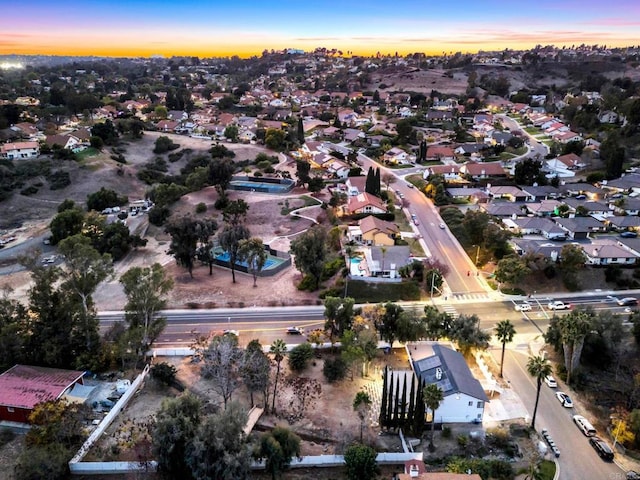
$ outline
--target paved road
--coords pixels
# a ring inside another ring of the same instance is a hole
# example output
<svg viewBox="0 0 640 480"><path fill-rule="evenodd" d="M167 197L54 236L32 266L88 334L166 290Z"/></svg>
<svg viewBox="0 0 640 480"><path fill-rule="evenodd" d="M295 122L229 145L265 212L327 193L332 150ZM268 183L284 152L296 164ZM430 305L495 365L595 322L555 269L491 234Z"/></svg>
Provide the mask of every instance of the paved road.
<svg viewBox="0 0 640 480"><path fill-rule="evenodd" d="M546 428L560 450L561 454L558 460L560 467L559 480L612 479L624 479L624 473L617 465L602 461L590 445L587 439L573 423L572 416L576 414L583 414L588 418L587 412L577 411L573 408L563 408L555 396L555 391L560 390L571 395L572 392L559 381L557 389L552 389L543 384L541 391L536 422L537 431ZM535 380L526 372L526 364L529 356L523 352L510 349L505 353L504 377L519 396L531 416L533 412L535 401L536 387ZM491 351L498 362L500 361L500 349L495 349Z"/></svg>
<svg viewBox="0 0 640 480"><path fill-rule="evenodd" d="M297 325L308 331L322 327L324 323L324 306L298 306L296 307L267 307L235 309L189 310L169 310L161 313L168 318L168 325L156 342L156 346L187 346L192 342L194 330L201 334L231 329L240 331L240 343L245 344L256 337L264 344L270 344L276 339L286 337L289 343L298 343L305 340L305 337L286 336L286 328ZM540 335L546 331L549 319L554 314L545 308L534 307L533 311L524 313L515 311L512 301L459 301L443 303L443 299L438 299L436 304L439 309L453 315L464 314L468 315L477 314L480 318L480 328L492 333L496 323L504 319L511 320L519 334ZM623 308L612 302L604 294L599 296L569 297L554 297L567 303L572 302L576 305L589 305L599 309L605 309L626 315ZM112 324L123 319L123 311L99 312L102 332ZM402 305L406 309L414 309L419 312L431 302L413 302ZM546 302L540 305L545 306Z"/></svg>
<svg viewBox="0 0 640 480"><path fill-rule="evenodd" d="M511 131L520 130L527 136L528 140L529 152L521 157L521 159L530 158L543 160L549 151L548 147L544 144L540 142L533 136L527 133L524 129L515 119L503 114L499 114L495 116L500 119L505 127L509 128Z"/></svg>
<svg viewBox="0 0 640 480"><path fill-rule="evenodd" d="M399 179L391 187L403 194L405 202L411 212L416 214L419 222L417 229L423 239L428 251L428 255L441 260L449 266L450 270L445 279L451 294L472 293L485 293L485 286L479 277L475 277L476 270L472 262L455 238L447 228L442 229L438 226L443 223L437 209L429 199L421 192L412 187L401 177L411 173L416 173L422 168L395 170L386 168L363 155L359 155L358 159L365 171L371 166L393 174Z"/></svg>

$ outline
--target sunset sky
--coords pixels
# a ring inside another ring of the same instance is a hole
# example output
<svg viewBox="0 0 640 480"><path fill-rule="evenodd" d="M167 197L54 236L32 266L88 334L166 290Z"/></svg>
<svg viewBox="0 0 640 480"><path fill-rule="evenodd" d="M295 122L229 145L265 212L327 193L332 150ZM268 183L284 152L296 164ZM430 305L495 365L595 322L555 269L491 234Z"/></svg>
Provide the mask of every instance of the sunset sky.
<svg viewBox="0 0 640 480"><path fill-rule="evenodd" d="M172 0L67 0L60 2L45 0L2 0L0 18L0 54L39 54L116 56L185 55L202 57L236 55L243 57L258 55L265 49L295 48L309 50L319 47L334 48L357 55L420 52L439 55L443 52L474 52L481 50L526 49L538 44L626 46L640 44L640 3L636 0L582 1L540 0L529 2L498 0L471 1L465 0L434 1L430 0L351 0L314 2L283 0L266 1Z"/></svg>

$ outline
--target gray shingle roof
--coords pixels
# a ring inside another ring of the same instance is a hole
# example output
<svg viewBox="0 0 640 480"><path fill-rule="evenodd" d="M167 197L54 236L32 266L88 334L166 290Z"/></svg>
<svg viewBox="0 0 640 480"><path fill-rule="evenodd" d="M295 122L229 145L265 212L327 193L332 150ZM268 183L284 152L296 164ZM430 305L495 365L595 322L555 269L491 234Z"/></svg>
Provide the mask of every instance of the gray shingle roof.
<svg viewBox="0 0 640 480"><path fill-rule="evenodd" d="M443 391L445 396L460 392L483 401L489 401L480 383L472 374L464 358L459 352L435 343L431 345L433 355L422 358L417 360L413 359L414 370L419 378L429 383L436 383Z"/></svg>

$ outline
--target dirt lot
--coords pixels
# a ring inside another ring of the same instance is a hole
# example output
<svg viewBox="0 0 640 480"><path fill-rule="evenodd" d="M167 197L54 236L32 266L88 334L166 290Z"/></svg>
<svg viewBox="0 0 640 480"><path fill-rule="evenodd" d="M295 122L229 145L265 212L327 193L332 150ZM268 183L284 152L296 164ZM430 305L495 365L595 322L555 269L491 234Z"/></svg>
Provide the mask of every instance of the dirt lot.
<svg viewBox="0 0 640 480"><path fill-rule="evenodd" d="M170 308L183 308L188 305L228 306L249 305L283 305L315 302L316 296L296 290L295 283L300 280L296 268L289 268L273 277L258 279L258 288L253 288L252 276L236 273L237 284L232 284L230 271L215 267L213 276L208 276L208 267L196 267L193 280L167 253L170 238L162 230L147 224L145 216L131 221L138 224L136 231L145 231L148 245L132 253L116 265L116 272L112 280L101 285L95 295L97 308L110 310L124 307L125 298L118 280L121 274L133 266L161 263L175 280L175 287L168 301ZM68 197L83 203L88 195L103 186L129 196L130 200L143 197L146 188L135 176L136 168L153 159L153 144L160 133L147 131L142 140L125 142L127 165L123 166L124 176L117 175L118 164L110 159L107 152L88 159L83 166L71 165L73 184L60 192L44 190L31 197L16 195L6 203L9 214L2 221L21 224L26 217L35 219L7 232L18 237L16 243L44 233L60 201ZM291 239L311 226L323 212L318 206L305 209L304 219L288 215L288 211L305 205L305 200L301 198L303 191L295 190L286 195L273 195L248 192L230 192L230 199L244 198L250 205L247 221L252 235L261 238L273 248L288 252ZM202 201L208 206L208 211L200 216L214 216L222 224L221 214L212 207L217 197L213 187L183 197L174 207L174 215L195 214L195 206ZM183 148L192 150L179 161L169 165L171 172L177 173L190 157L203 153L211 146L211 141L174 135L168 135ZM24 272L0 276L0 288L6 284L13 288L15 297L24 298L30 277ZM273 153L258 145L225 144L236 153L235 160L253 159L260 152ZM277 169L294 171L294 165L282 163Z"/></svg>

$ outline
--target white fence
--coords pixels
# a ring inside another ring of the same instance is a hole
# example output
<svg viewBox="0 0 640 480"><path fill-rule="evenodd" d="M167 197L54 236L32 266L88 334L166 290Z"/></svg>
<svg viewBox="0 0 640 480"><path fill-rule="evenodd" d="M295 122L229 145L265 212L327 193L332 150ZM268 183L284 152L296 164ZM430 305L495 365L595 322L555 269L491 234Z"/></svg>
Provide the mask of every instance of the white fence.
<svg viewBox="0 0 640 480"><path fill-rule="evenodd" d="M69 462L69 466L72 473L80 473L76 468L92 446L113 421L121 411L125 407L136 392L142 383L149 371L149 365L146 365L142 372L138 376L131 385L96 428L75 455ZM114 462L117 463L130 463L128 462ZM98 464L103 462L94 462Z"/></svg>

